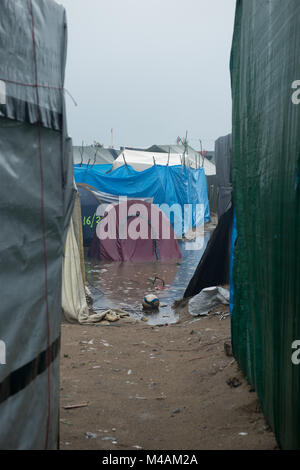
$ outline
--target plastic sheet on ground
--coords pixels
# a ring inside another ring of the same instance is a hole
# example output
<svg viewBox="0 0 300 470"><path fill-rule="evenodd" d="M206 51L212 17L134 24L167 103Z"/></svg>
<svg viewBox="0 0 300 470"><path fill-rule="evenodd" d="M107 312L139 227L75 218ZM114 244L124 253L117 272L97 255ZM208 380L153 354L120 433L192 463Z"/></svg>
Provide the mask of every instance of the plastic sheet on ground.
<svg viewBox="0 0 300 470"><path fill-rule="evenodd" d="M221 304L225 305L229 305L229 296L230 298L229 290L224 288L215 286L203 289L199 294L189 300L188 308L188 312L193 316L206 316L212 310L217 306Z"/></svg>

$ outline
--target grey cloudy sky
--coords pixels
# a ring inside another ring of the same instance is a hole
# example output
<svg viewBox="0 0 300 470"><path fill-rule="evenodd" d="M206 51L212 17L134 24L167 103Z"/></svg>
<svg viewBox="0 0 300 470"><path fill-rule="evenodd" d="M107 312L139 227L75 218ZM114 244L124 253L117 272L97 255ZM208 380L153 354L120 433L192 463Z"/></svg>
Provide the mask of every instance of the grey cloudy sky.
<svg viewBox="0 0 300 470"><path fill-rule="evenodd" d="M89 144L96 140L108 146L111 138L110 129L114 128L114 147L122 145L144 147L154 144L164 144L175 143L177 136L183 137L187 129L190 144L198 150L200 138L205 149L213 149L216 138L231 132L231 98L229 64L235 9L235 0L56 0L64 5L67 11L69 33L67 71L65 85L78 103L77 108L67 96L69 133L75 144Z"/></svg>

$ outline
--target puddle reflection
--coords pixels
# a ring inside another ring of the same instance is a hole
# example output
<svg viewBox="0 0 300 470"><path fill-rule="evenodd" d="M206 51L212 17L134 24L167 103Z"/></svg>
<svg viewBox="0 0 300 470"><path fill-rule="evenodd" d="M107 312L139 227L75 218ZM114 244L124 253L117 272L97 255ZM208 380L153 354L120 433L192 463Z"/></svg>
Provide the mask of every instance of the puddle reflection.
<svg viewBox="0 0 300 470"><path fill-rule="evenodd" d="M209 232L204 233L202 247L196 250L187 249L193 242L179 242L182 255L182 259L178 260L147 262L111 262L95 260L86 258L85 262L86 272L86 279L94 298L94 309L98 311L105 310L109 308L122 308L136 318L146 317L149 325L157 325L174 323L178 321L178 315L172 307L174 301L182 298L188 283L193 275L196 268L205 249L210 236ZM160 300L161 305L158 311L149 314L143 310L142 303L144 295L149 293L155 293ZM165 282L164 287L160 278Z"/></svg>

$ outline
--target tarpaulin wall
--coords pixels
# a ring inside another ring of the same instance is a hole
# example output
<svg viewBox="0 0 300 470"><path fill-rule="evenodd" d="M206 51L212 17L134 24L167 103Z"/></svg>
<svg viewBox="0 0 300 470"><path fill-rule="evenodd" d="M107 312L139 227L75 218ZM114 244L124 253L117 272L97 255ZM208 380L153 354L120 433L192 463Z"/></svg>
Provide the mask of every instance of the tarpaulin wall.
<svg viewBox="0 0 300 470"><path fill-rule="evenodd" d="M232 188L231 165L232 141L232 135L230 134L216 140L215 145L216 176L218 187L218 217L220 218L226 211L230 207L232 195Z"/></svg>
<svg viewBox="0 0 300 470"><path fill-rule="evenodd" d="M234 303L232 323L233 347L235 357L249 380L256 388L264 413L275 434L279 444L284 449L300 449L300 366L292 363L292 343L300 338L300 259L299 240L300 218L300 105L293 103L292 96L295 91L292 87L293 82L300 79L300 0L274 0L270 1L254 0L239 0L237 4L231 63L233 102L233 147L232 164L234 196L238 237L235 245L233 274L234 286Z"/></svg>
<svg viewBox="0 0 300 470"><path fill-rule="evenodd" d="M186 219L186 226L182 227L182 231L181 235L194 226L197 226L210 220L210 214L205 173L203 168L196 170L190 168L179 166L170 166L154 165L150 168L139 173L127 164L107 174L103 173L101 165L97 165L88 167L85 165L80 166L76 165L74 168L74 175L77 183L85 183L103 192L123 196L134 198L153 198L154 204L166 204L171 207L174 204L179 204L183 209L185 204L190 204L192 207L191 217ZM196 208L197 204L203 204L203 215L197 217Z"/></svg>
<svg viewBox="0 0 300 470"><path fill-rule="evenodd" d="M61 283L62 261L66 232L73 207L73 166L71 141L67 137L63 90L66 53L66 19L64 9L52 0L1 0L0 29L0 204L1 221L0 242L0 278L1 290L0 315L0 338L6 346L5 364L0 364L0 449L53 449L57 447L59 418L59 366L61 303Z"/></svg>
<svg viewBox="0 0 300 470"><path fill-rule="evenodd" d="M211 215L212 213L217 214L218 206L218 188L217 179L216 175L212 175L210 176L206 175L207 187L210 211Z"/></svg>

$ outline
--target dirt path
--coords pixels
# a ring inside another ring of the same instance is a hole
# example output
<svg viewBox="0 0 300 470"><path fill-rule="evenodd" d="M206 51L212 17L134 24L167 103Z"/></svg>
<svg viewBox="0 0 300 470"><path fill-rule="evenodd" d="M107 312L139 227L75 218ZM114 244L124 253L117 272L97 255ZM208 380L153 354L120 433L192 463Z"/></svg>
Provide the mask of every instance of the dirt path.
<svg viewBox="0 0 300 470"><path fill-rule="evenodd" d="M234 359L224 354L224 341L230 337L230 320L213 316L190 323L193 319L183 309L179 325L151 327L144 323L125 320L106 326L82 326L62 323L60 445L62 449L117 449L121 450L142 448L148 450L255 449L274 449L276 444L273 434L268 428L260 411L255 392L251 392ZM236 377L242 384L231 388L226 381ZM85 407L66 410L64 406L88 403ZM87 438L86 432L94 434Z"/></svg>

